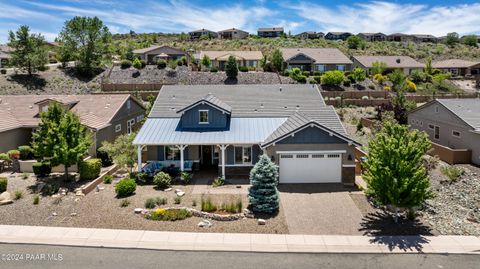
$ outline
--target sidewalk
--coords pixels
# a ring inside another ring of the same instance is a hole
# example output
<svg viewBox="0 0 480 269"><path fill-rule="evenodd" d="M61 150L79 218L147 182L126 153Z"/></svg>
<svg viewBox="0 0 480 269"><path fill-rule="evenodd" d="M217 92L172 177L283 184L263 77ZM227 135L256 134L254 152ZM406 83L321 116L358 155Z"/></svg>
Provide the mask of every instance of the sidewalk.
<svg viewBox="0 0 480 269"><path fill-rule="evenodd" d="M380 237L321 235L287 235L265 234L201 233L168 232L156 231L79 228L28 226L0 225L0 243L15 243L99 247L131 248L169 250L197 250L222 251L273 252L341 253L435 253L439 254L452 253L480 254L480 238L473 236L384 236Z"/></svg>

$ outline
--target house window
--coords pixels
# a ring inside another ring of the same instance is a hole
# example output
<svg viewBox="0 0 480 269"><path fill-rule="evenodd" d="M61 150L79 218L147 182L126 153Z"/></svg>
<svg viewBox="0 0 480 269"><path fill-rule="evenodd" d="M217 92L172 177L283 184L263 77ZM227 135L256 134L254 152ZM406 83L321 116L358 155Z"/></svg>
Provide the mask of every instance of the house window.
<svg viewBox="0 0 480 269"><path fill-rule="evenodd" d="M430 124L428 125L429 129L434 129L434 125Z"/></svg>
<svg viewBox="0 0 480 269"><path fill-rule="evenodd" d="M144 118L144 117L143 113L142 115L137 116L136 120L137 122L141 122Z"/></svg>
<svg viewBox="0 0 480 269"><path fill-rule="evenodd" d="M437 106L435 106L435 113L438 113L439 111L439 107Z"/></svg>
<svg viewBox="0 0 480 269"><path fill-rule="evenodd" d="M208 110L199 110L199 123L202 124L208 124L209 122L208 114Z"/></svg>
<svg viewBox="0 0 480 269"><path fill-rule="evenodd" d="M131 100L128 100L127 103L127 109L130 110L131 108Z"/></svg>
<svg viewBox="0 0 480 269"><path fill-rule="evenodd" d="M135 119L131 119L127 121L127 133L130 134L133 132L133 128L132 128L135 123Z"/></svg>
<svg viewBox="0 0 480 269"><path fill-rule="evenodd" d="M420 126L423 127L423 121L420 121Z"/></svg>
<svg viewBox="0 0 480 269"><path fill-rule="evenodd" d="M338 65L336 66L337 70L341 71L345 71L345 65Z"/></svg>
<svg viewBox="0 0 480 269"><path fill-rule="evenodd" d="M115 127L115 132L120 132L121 130L121 124L117 124Z"/></svg>
<svg viewBox="0 0 480 269"><path fill-rule="evenodd" d="M440 133L439 126L435 126L434 129L434 139L438 140L440 137Z"/></svg>
<svg viewBox="0 0 480 269"><path fill-rule="evenodd" d="M452 136L460 138L461 135L459 131L452 130Z"/></svg>
<svg viewBox="0 0 480 269"><path fill-rule="evenodd" d="M316 67L316 71L318 71L322 73L326 72L325 71L325 65L321 64L317 64Z"/></svg>
<svg viewBox="0 0 480 269"><path fill-rule="evenodd" d="M166 146L165 149L165 160L180 160L180 150L177 148L173 146Z"/></svg>
<svg viewBox="0 0 480 269"><path fill-rule="evenodd" d="M235 146L235 164L251 164L252 162L252 147L250 146Z"/></svg>

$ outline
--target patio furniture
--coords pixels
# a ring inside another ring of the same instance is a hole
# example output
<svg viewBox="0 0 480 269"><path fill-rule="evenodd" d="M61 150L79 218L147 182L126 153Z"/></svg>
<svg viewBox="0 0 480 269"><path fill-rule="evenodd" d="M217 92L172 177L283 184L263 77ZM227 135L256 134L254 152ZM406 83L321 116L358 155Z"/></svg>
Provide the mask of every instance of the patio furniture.
<svg viewBox="0 0 480 269"><path fill-rule="evenodd" d="M159 162L149 162L142 168L142 172L147 174L147 175L152 177L157 173L163 170L163 165Z"/></svg>

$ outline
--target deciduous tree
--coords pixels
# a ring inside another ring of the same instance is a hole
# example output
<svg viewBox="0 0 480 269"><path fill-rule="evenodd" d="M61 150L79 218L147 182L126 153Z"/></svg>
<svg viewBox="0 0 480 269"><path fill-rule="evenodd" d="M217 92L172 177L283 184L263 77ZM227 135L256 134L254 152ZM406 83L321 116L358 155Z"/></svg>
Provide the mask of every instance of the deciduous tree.
<svg viewBox="0 0 480 269"><path fill-rule="evenodd" d="M125 134L116 138L113 143L107 141L103 141L101 149L107 153L114 161L118 165L122 167L127 166L132 171L135 164L137 160L137 149L135 145L133 145L133 141L135 137L135 134Z"/></svg>
<svg viewBox="0 0 480 269"><path fill-rule="evenodd" d="M283 67L284 59L282 53L279 49L275 49L272 54L270 60L276 72L280 72L283 71Z"/></svg>

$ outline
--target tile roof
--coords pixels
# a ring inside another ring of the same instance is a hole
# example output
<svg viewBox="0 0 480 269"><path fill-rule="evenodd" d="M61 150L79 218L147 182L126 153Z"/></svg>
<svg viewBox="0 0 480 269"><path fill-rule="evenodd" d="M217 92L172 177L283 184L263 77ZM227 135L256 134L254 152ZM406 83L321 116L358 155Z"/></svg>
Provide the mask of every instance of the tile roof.
<svg viewBox="0 0 480 269"><path fill-rule="evenodd" d="M94 129L100 129L109 125L111 120L117 113L120 108L131 96L127 94L113 94L111 95L0 95L0 132L12 129L24 127L36 127L39 122L39 107L36 103L46 100L55 100L64 104L69 104L72 111L76 113L80 118L83 124Z"/></svg>
<svg viewBox="0 0 480 269"><path fill-rule="evenodd" d="M262 52L260 51L201 51L198 55L198 59L202 59L206 54L210 59L214 60L219 59L228 59L229 56L233 56L237 58L241 58L247 60L260 60L263 56Z"/></svg>
<svg viewBox="0 0 480 269"><path fill-rule="evenodd" d="M299 54L303 54L315 60L315 63L322 64L350 64L353 62L339 50L335 48L281 48L280 51L282 52L283 58L287 61L292 58Z"/></svg>
<svg viewBox="0 0 480 269"><path fill-rule="evenodd" d="M352 58L356 60L366 68L371 68L374 62L382 62L386 64L388 68L423 68L426 66L419 62L408 56L353 56Z"/></svg>
<svg viewBox="0 0 480 269"><path fill-rule="evenodd" d="M168 55L169 54L185 54L185 52L179 49L174 48L167 46L151 46L151 47L134 50L133 49L133 53L138 54L142 54L156 50L160 50L157 53L159 54L164 53Z"/></svg>
<svg viewBox="0 0 480 269"><path fill-rule="evenodd" d="M468 61L460 59L449 59L447 60L434 62L432 63L432 67L437 68L467 68L475 65L480 63L480 62L476 62Z"/></svg>
<svg viewBox="0 0 480 269"><path fill-rule="evenodd" d="M480 130L480 101L479 97L474 99L437 99L435 100L444 106L476 130Z"/></svg>

